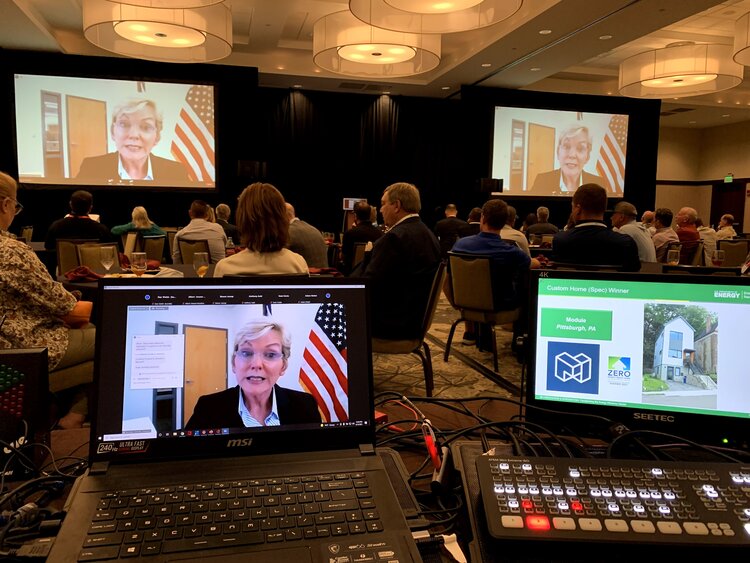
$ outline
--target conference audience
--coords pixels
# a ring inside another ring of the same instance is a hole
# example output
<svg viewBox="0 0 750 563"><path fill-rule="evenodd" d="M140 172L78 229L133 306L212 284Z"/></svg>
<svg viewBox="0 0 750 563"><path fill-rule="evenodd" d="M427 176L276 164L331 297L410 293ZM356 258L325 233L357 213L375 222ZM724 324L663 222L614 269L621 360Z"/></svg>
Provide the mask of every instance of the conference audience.
<svg viewBox="0 0 750 563"><path fill-rule="evenodd" d="M116 226L111 229L111 233L116 236L119 236L129 232L136 232L144 236L158 236L167 234L158 225L150 220L145 207L138 206L132 209L132 221L125 224Z"/></svg>
<svg viewBox="0 0 750 563"><path fill-rule="evenodd" d="M110 127L110 134L117 151L103 155L86 157L82 162L76 178L80 180L105 183L126 180L144 180L162 184L184 185L190 181L186 169L181 163L150 154L160 140L163 126L162 116L154 101L146 99L130 99L115 107L112 116Z"/></svg>
<svg viewBox="0 0 750 563"><path fill-rule="evenodd" d="M719 224L719 228L717 232L717 240L724 240L731 239L737 237L737 233L733 227L734 221L733 215L729 214L725 214L721 216Z"/></svg>
<svg viewBox="0 0 750 563"><path fill-rule="evenodd" d="M309 267L318 268L326 268L329 266L328 261L328 247L322 233L315 227L297 217L294 207L288 201L285 205L289 224L289 241L288 246L290 250L302 256Z"/></svg>
<svg viewBox="0 0 750 563"><path fill-rule="evenodd" d="M579 124L575 124L561 131L558 138L557 151L558 168L551 171L538 174L535 179L531 191L538 195L547 195L574 193L581 185L593 183L605 187L606 191L611 189L605 178L583 170L590 158L592 147L592 138L588 127Z"/></svg>
<svg viewBox="0 0 750 563"><path fill-rule="evenodd" d="M236 215L238 233L244 249L218 262L214 271L214 278L230 275L309 274L308 266L303 257L287 248L289 239L289 222L283 196L273 185L266 183L254 183L244 189L239 198Z"/></svg>
<svg viewBox="0 0 750 563"><path fill-rule="evenodd" d="M639 271L641 267L636 243L631 237L609 230L603 219L607 203L607 192L602 186L595 184L584 184L573 194L572 205L572 217L576 225L566 231L558 232L553 238L551 259L555 262L592 265L613 265L625 271Z"/></svg>
<svg viewBox="0 0 750 563"><path fill-rule="evenodd" d="M641 262L656 262L656 255L654 245L650 235L645 227L636 221L637 215L637 211L635 206L629 202L621 201L616 205L611 219L613 231L621 233L631 237L635 242L638 248L638 254Z"/></svg>
<svg viewBox="0 0 750 563"><path fill-rule="evenodd" d="M648 210L643 213L641 218L641 222L646 229L648 230L650 235L653 236L655 229L653 225L654 218L655 216L654 211Z"/></svg>
<svg viewBox="0 0 750 563"><path fill-rule="evenodd" d="M77 190L71 196L69 203L70 212L64 218L54 221L49 227L45 241L45 249L53 251L56 249L56 243L58 239L85 239L102 242L110 242L112 238L109 228L88 216L93 208L93 197L90 192L83 190Z"/></svg>
<svg viewBox="0 0 750 563"><path fill-rule="evenodd" d="M501 238L516 243L519 248L528 255L530 256L529 244L525 234L513 227L516 220L516 210L513 206L507 205L507 215L506 224L502 229L500 233Z"/></svg>
<svg viewBox="0 0 750 563"><path fill-rule="evenodd" d="M419 337L429 295L433 280L441 258L439 243L433 233L420 219L418 214L421 208L420 195L415 185L399 182L387 187L381 199L381 213L388 231L373 244L371 252L367 252L364 260L351 274L372 279L371 289L372 336L383 339L410 339Z"/></svg>
<svg viewBox="0 0 750 563"><path fill-rule="evenodd" d="M216 222L223 227L228 240L230 237L234 243L238 241L238 233L236 225L230 223L231 211L230 207L227 204L221 203L215 208Z"/></svg>
<svg viewBox="0 0 750 563"><path fill-rule="evenodd" d="M655 231L652 237L652 241L654 245L656 254L657 262L666 263L668 247L670 242L680 242L677 234L672 227L673 218L673 214L671 210L667 208L657 208L654 215L653 226Z"/></svg>
<svg viewBox="0 0 750 563"><path fill-rule="evenodd" d="M342 244L343 269L345 274L350 273L355 266L354 262L355 256L355 243L361 243L374 242L380 238L383 234L382 230L372 224L371 217L371 206L365 201L359 201L354 204L353 210L355 217L355 222L354 226L343 234Z"/></svg>
<svg viewBox="0 0 750 563"><path fill-rule="evenodd" d="M526 232L529 237L533 235L554 234L558 232L559 228L555 225L549 222L550 210L544 206L539 206L536 211L536 216L537 222L529 227Z"/></svg>
<svg viewBox="0 0 750 563"><path fill-rule="evenodd" d="M464 235L468 226L467 222L457 217L458 211L456 205L451 203L446 206L444 210L445 217L436 222L434 232L440 244L441 254L444 258L452 247L458 238Z"/></svg>
<svg viewBox="0 0 750 563"><path fill-rule="evenodd" d="M94 326L87 323L91 303L80 302L59 283L53 280L47 270L29 246L10 237L8 230L14 218L23 208L17 199L17 183L11 176L0 172L0 291L3 297L0 302L0 346L5 349L47 347L50 389L53 393L68 395L71 403L69 411L60 418L58 425L63 428L81 427L87 414L87 385L92 382L95 335Z"/></svg>
<svg viewBox="0 0 750 563"><path fill-rule="evenodd" d="M180 240L192 241L201 240L206 240L208 244L211 262L215 263L224 258L227 239L222 227L214 222L209 221L209 212L210 206L203 200L194 200L188 212L190 219L190 223L175 234L172 258L174 264L183 264L179 243Z"/></svg>
<svg viewBox="0 0 750 563"><path fill-rule="evenodd" d="M315 398L311 394L282 387L277 383L285 374L291 352L291 336L282 324L267 316L248 322L236 333L230 367L238 384L230 389L199 397L185 429L261 427L286 424L321 423L321 418Z"/></svg>

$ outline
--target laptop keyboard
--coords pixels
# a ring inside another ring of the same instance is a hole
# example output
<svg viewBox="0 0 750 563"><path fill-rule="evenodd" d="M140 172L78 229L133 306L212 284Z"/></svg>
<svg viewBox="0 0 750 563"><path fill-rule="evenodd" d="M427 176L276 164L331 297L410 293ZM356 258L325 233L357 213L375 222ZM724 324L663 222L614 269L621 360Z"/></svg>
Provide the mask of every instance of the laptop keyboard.
<svg viewBox="0 0 750 563"><path fill-rule="evenodd" d="M102 495L78 560L89 561L167 554L225 547L269 544L381 532L383 528L365 473L358 472L329 474L170 486L146 489L116 491Z"/></svg>

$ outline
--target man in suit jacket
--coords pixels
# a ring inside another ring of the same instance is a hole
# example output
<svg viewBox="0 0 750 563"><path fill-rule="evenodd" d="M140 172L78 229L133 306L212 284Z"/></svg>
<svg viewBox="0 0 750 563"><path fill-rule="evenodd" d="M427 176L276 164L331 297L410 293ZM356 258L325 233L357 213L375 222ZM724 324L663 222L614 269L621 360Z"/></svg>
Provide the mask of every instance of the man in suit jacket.
<svg viewBox="0 0 750 563"><path fill-rule="evenodd" d="M557 149L557 157L560 167L551 171L538 174L535 179L531 191L536 195L548 195L567 194L571 195L581 186L585 184L597 184L610 191L610 186L606 179L597 175L585 171L584 167L589 161L592 148L592 140L588 127L576 123L562 131L559 135Z"/></svg>
<svg viewBox="0 0 750 563"><path fill-rule="evenodd" d="M237 244L241 243L238 237L238 231L236 225L230 223L229 221L231 214L231 209L227 204L221 203L215 208L216 217L216 221L224 230L227 238L232 238L233 243Z"/></svg>
<svg viewBox="0 0 750 563"><path fill-rule="evenodd" d="M97 240L101 242L108 242L113 239L109 228L88 216L93 206L93 197L90 192L83 190L78 190L73 193L69 202L70 213L63 218L55 221L49 226L45 242L45 250L56 251L56 240L61 239L84 239Z"/></svg>
<svg viewBox="0 0 750 563"><path fill-rule="evenodd" d="M316 228L308 223L299 219L296 215L295 209L290 203L286 203L287 215L290 221L289 230L289 242L288 249L303 256L309 267L318 268L325 268L329 267L328 260L328 247L322 233Z"/></svg>
<svg viewBox="0 0 750 563"><path fill-rule="evenodd" d="M397 183L386 188L381 199L381 213L388 229L384 236L377 240L361 265L352 273L371 279L372 336L385 339L410 339L419 337L432 282L441 258L439 244L434 234L420 219L418 213L421 207L419 192L413 184Z"/></svg>
<svg viewBox="0 0 750 563"><path fill-rule="evenodd" d="M372 224L371 217L371 206L365 201L359 201L355 203L353 211L356 219L355 226L344 233L342 241L343 271L348 274L356 264L353 263L355 251L355 243L362 243L373 242L377 240L383 235L383 231Z"/></svg>
<svg viewBox="0 0 750 563"><path fill-rule="evenodd" d="M186 425L185 429L202 429L222 427L241 428L245 426L237 408L239 401L240 386L238 385L229 389L200 397L189 420ZM312 395L304 392L289 389L274 385L274 391L280 424L321 423L321 417L315 400Z"/></svg>
<svg viewBox="0 0 750 563"><path fill-rule="evenodd" d="M442 257L446 258L448 253L458 239L466 233L468 226L467 222L457 217L457 208L455 204L448 204L444 210L445 217L437 222L434 229L435 234L439 241Z"/></svg>

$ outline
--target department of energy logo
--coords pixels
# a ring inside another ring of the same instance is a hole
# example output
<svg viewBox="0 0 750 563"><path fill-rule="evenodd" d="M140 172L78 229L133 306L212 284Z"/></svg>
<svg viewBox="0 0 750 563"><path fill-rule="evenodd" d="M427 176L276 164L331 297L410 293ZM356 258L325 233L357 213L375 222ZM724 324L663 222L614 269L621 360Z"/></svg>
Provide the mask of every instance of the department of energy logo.
<svg viewBox="0 0 750 563"><path fill-rule="evenodd" d="M630 384L631 380L631 357L608 356L608 364L607 377L610 384L621 386L626 386Z"/></svg>
<svg viewBox="0 0 750 563"><path fill-rule="evenodd" d="M549 342L547 356L547 389L552 390L594 394L598 393L599 381L599 365L600 349L599 345L564 342Z"/></svg>

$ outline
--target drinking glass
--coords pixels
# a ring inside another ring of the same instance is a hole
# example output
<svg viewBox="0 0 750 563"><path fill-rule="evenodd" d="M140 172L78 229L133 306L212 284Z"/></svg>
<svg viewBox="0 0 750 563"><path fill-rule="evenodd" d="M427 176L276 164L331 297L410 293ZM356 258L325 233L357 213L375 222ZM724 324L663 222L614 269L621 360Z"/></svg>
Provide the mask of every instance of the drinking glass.
<svg viewBox="0 0 750 563"><path fill-rule="evenodd" d="M713 266L719 267L723 265L725 258L725 250L712 250L712 254L711 258Z"/></svg>
<svg viewBox="0 0 750 563"><path fill-rule="evenodd" d="M193 266L196 272L199 277L204 277L208 270L209 266L208 253L204 252L197 252L193 254Z"/></svg>
<svg viewBox="0 0 750 563"><path fill-rule="evenodd" d="M131 255L131 269L133 273L137 276L141 276L147 269L146 252L133 252Z"/></svg>
<svg viewBox="0 0 750 563"><path fill-rule="evenodd" d="M680 251L677 249L668 250L667 257L667 265L678 265L680 257Z"/></svg>
<svg viewBox="0 0 750 563"><path fill-rule="evenodd" d="M100 249L100 261L106 272L109 273L114 263L115 256L114 251L114 247L110 246L105 246Z"/></svg>

